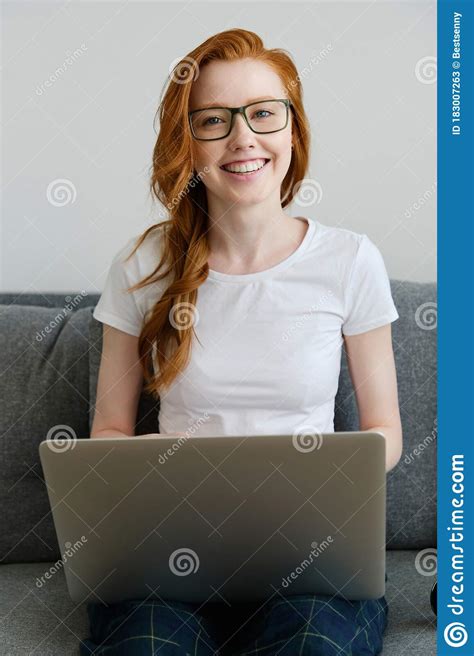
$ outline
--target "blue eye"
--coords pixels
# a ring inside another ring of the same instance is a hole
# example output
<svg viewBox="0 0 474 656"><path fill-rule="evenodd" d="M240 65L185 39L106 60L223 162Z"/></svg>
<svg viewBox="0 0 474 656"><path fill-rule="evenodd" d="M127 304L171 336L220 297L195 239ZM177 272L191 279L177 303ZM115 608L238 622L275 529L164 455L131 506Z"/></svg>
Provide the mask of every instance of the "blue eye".
<svg viewBox="0 0 474 656"><path fill-rule="evenodd" d="M207 118L204 122L204 125L207 125L210 120L216 119L221 120L220 118L215 116L216 117L211 117ZM216 125L216 123L212 123L211 125Z"/></svg>
<svg viewBox="0 0 474 656"><path fill-rule="evenodd" d="M255 113L258 114L265 113L269 115L272 115L270 114L272 113L267 110L259 110ZM262 117L265 118L267 117Z"/></svg>

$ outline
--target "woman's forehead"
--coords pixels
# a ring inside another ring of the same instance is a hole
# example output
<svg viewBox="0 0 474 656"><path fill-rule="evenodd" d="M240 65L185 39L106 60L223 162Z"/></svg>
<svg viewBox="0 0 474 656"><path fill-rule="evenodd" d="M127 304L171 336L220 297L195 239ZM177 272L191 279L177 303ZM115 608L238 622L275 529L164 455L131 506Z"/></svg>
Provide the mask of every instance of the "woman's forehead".
<svg viewBox="0 0 474 656"><path fill-rule="evenodd" d="M251 60L238 60L234 61L214 61L203 66L197 79L193 82L190 97L190 104L196 107L215 106L239 106L263 99L287 97L283 85L277 73L262 62Z"/></svg>

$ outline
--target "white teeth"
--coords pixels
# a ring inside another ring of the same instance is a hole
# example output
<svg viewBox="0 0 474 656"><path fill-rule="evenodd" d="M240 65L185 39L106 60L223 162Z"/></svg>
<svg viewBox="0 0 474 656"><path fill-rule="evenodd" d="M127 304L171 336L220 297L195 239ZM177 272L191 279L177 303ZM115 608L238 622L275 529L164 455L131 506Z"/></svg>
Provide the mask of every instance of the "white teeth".
<svg viewBox="0 0 474 656"><path fill-rule="evenodd" d="M225 165L221 167L228 171L238 173L244 173L253 171L257 170L261 168L265 165L266 160L262 159L257 160L253 161L246 164L233 164Z"/></svg>

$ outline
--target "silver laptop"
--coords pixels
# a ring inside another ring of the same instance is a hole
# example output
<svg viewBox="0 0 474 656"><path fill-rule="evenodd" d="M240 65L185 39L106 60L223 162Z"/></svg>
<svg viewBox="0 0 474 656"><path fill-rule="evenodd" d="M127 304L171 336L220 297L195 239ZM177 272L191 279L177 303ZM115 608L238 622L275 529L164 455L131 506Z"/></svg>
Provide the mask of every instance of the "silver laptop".
<svg viewBox="0 0 474 656"><path fill-rule="evenodd" d="M264 600L272 595L325 594L354 600L378 598L385 594L385 533L386 503L385 436L377 432L344 432L323 434L193 437L177 436L77 439L58 444L51 440L42 441L39 450L70 597L76 602L114 603L128 599L162 598L196 603Z"/></svg>

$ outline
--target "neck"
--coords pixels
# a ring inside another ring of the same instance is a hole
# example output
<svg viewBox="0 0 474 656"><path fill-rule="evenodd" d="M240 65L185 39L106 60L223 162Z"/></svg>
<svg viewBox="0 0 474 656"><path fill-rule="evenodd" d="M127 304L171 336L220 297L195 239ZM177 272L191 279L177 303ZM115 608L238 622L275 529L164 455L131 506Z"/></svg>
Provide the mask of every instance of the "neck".
<svg viewBox="0 0 474 656"><path fill-rule="evenodd" d="M294 218L283 213L281 209L277 215L263 215L259 213L257 218L246 212L239 216L230 213L225 215L219 220L210 225L208 236L210 250L209 267L214 270L235 274L250 273L265 269L275 265L293 253L299 246L303 240L308 228L307 222L302 217Z"/></svg>

